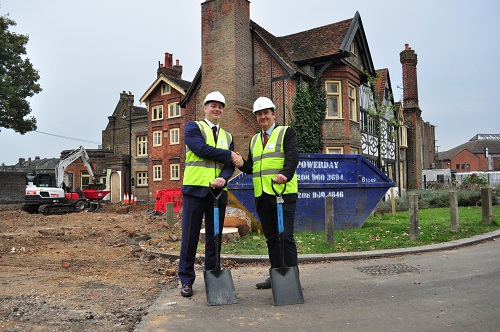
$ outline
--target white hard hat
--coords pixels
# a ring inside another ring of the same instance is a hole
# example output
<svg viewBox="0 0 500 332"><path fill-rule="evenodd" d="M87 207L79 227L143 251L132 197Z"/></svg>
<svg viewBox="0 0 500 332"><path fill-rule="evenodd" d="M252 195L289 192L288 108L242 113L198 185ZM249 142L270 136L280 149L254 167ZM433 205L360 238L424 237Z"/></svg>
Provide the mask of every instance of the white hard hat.
<svg viewBox="0 0 500 332"><path fill-rule="evenodd" d="M202 104L206 105L208 102L213 101L220 102L225 108L225 99L221 92L217 91L212 92L208 93L204 100L204 103Z"/></svg>
<svg viewBox="0 0 500 332"><path fill-rule="evenodd" d="M259 111L265 109L272 109L273 111L275 110L275 106L274 104L269 98L265 97L260 97L256 99L253 106L253 112L254 114Z"/></svg>

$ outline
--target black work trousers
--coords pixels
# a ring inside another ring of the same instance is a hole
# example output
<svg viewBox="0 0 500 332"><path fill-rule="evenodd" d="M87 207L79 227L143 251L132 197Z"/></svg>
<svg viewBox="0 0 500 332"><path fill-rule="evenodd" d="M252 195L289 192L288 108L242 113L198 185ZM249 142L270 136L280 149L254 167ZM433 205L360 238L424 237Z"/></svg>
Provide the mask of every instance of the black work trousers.
<svg viewBox="0 0 500 332"><path fill-rule="evenodd" d="M277 204L275 196L263 193L256 201L256 208L262 227L266 239L271 267L274 268L282 266L280 251L280 242L278 228L278 223ZM284 238L284 266L288 267L297 266L297 250L294 238L294 221L296 206L296 201L292 201L283 203L283 218L284 230L283 234Z"/></svg>

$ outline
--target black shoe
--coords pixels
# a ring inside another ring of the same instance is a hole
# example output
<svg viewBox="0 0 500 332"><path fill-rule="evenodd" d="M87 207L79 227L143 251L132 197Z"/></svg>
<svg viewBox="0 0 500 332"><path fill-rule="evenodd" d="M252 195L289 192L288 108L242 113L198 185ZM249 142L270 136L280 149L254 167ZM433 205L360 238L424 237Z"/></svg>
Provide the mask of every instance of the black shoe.
<svg viewBox="0 0 500 332"><path fill-rule="evenodd" d="M182 288L180 292L182 297L191 297L193 295L193 291L192 286L191 284L185 284L181 286L183 287Z"/></svg>
<svg viewBox="0 0 500 332"><path fill-rule="evenodd" d="M269 289L273 286L271 286L271 280L269 276L264 282L258 283L256 284L256 288L261 289Z"/></svg>

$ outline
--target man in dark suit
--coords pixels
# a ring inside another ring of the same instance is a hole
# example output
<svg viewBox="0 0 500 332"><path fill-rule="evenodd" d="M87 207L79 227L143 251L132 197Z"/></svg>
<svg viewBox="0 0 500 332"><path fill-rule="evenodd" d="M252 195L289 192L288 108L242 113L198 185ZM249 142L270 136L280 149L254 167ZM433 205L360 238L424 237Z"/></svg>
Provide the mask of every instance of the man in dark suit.
<svg viewBox="0 0 500 332"><path fill-rule="evenodd" d="M222 231L227 201L227 182L234 172L234 166L230 160L235 157L233 136L219 127L225 104L225 98L220 92L215 91L208 94L204 101L204 107L205 117L204 121L191 121L185 126L184 141L186 145L186 157L182 191L183 195L182 226L182 235L178 275L182 284L181 295L188 298L193 295L192 286L195 280L194 264L203 218L205 221L206 238L205 251L205 270L214 270L216 262L214 236L214 199L210 191L223 191L219 201L220 234ZM221 245L219 240L219 250Z"/></svg>
<svg viewBox="0 0 500 332"><path fill-rule="evenodd" d="M252 175L257 211L267 243L270 262L272 268L281 267L280 246L277 219L277 201L271 180L276 186L276 191L280 192L286 186L283 196L284 248L284 262L287 267L297 266L297 251L294 236L294 222L296 203L298 196L298 183L295 171L298 165L299 159L298 144L295 130L290 127L277 125L275 121L276 115L275 105L269 98L260 97L254 102L253 111L262 130L251 139L247 160L243 160L239 154L232 161L241 171ZM271 281L268 277L264 282L259 283L255 286L260 289L266 289L271 288Z"/></svg>

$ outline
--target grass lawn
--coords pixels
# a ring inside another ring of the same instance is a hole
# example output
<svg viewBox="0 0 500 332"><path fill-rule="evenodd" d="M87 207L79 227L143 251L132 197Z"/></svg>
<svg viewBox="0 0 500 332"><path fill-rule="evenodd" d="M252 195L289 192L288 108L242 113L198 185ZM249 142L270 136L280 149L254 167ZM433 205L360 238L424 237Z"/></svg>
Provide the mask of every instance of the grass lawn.
<svg viewBox="0 0 500 332"><path fill-rule="evenodd" d="M419 237L415 242L409 239L409 212L398 212L395 217L389 214L370 216L362 228L334 232L334 244L327 244L325 240L325 232L301 232L294 234L299 254L309 254L355 252L395 248L402 248L426 245L466 238L500 229L500 205L493 205L493 221L490 225L482 224L482 207L459 207L459 233L452 232L451 227L450 208L425 209L419 210ZM267 254L267 248L264 235L253 232L231 243L223 244L221 254L227 254L250 255Z"/></svg>

